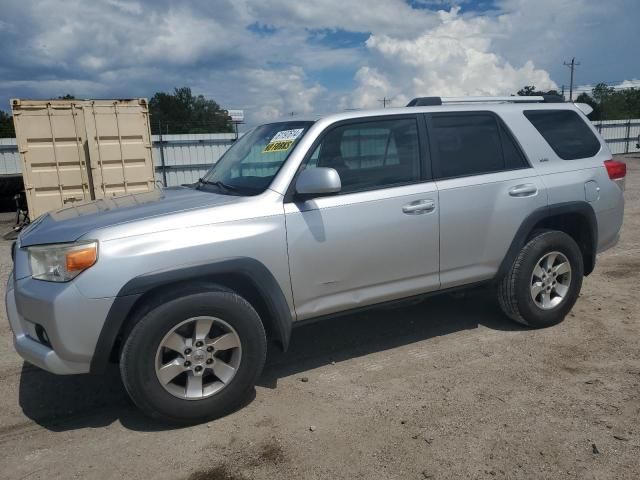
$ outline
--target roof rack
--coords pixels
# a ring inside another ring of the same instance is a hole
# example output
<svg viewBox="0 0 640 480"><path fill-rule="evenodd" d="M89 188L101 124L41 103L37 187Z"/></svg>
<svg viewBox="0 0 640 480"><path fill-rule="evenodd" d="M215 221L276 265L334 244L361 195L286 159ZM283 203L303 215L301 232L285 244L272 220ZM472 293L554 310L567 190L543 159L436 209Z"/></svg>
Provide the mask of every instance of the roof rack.
<svg viewBox="0 0 640 480"><path fill-rule="evenodd" d="M478 97L419 97L415 98L408 103L406 107L421 106L433 106L447 104L487 103L564 103L564 98L560 95L544 95L540 96L514 96L492 97L488 96Z"/></svg>

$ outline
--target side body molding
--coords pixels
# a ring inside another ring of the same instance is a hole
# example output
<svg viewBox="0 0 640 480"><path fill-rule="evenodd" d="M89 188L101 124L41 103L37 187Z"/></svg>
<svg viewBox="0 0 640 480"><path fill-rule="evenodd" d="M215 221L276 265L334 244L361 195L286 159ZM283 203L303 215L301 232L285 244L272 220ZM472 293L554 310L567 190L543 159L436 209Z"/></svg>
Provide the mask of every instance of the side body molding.
<svg viewBox="0 0 640 480"><path fill-rule="evenodd" d="M587 223L591 239L591 251L588 257L590 260L584 264L584 269L585 275L591 274L595 266L596 253L598 241L598 232L596 215L591 205L585 201L577 201L575 202L568 202L542 207L534 211L523 221L516 234L499 268L495 278L499 280L506 274L521 249L525 244L529 235L537 224L544 220L558 216L568 214L576 214L582 217Z"/></svg>
<svg viewBox="0 0 640 480"><path fill-rule="evenodd" d="M191 265L181 268L159 271L135 277L124 285L118 294L107 316L98 340L91 363L91 373L103 372L109 361L114 344L125 322L136 307L137 302L146 294L159 288L191 282L203 284L216 284L226 286L220 278L229 275L239 278L257 292L265 306L271 321L265 328L270 326L272 335L280 344L283 350L287 350L290 338L293 321L287 301L278 283L270 271L259 261L246 257L236 257L209 264Z"/></svg>

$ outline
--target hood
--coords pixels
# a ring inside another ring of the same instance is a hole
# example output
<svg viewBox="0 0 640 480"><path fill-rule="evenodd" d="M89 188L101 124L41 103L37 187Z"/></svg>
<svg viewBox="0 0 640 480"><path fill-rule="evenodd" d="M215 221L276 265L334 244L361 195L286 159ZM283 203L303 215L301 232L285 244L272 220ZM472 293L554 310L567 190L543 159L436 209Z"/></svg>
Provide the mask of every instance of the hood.
<svg viewBox="0 0 640 480"><path fill-rule="evenodd" d="M159 189L144 193L98 200L54 211L41 216L24 229L19 236L20 246L28 246L40 244L70 242L74 241L90 231L111 226L184 211L214 206L237 201L239 197L218 194L182 187Z"/></svg>

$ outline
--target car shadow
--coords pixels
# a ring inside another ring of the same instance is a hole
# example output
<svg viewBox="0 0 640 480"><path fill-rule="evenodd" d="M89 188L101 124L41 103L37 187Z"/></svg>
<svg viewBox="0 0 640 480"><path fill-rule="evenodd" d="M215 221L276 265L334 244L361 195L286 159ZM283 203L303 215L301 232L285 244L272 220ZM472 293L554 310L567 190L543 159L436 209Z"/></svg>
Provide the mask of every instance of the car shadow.
<svg viewBox="0 0 640 480"><path fill-rule="evenodd" d="M268 388L276 388L278 379L294 375L329 364L426 340L460 331L474 329L481 325L494 330L515 331L526 329L507 318L500 309L493 294L484 289L478 289L465 294L434 296L407 306L377 308L358 313L301 325L294 328L289 348L286 354L273 345L269 352L267 364L257 385Z"/></svg>
<svg viewBox="0 0 640 480"><path fill-rule="evenodd" d="M490 329L510 331L523 329L502 314L492 295L477 290L463 296L436 296L408 306L379 308L351 315L301 325L294 329L289 350L285 353L270 347L264 371L258 382L259 387L276 388L278 379L294 375L329 364L422 341L460 331L474 329L481 325ZM19 403L25 415L36 423L51 431L64 431L85 428L105 427L118 420L126 428L138 431L157 431L175 428L148 418L138 411L128 397L120 378L118 367L112 366L102 375L55 376L25 363L22 370L19 389ZM255 391L237 409L247 406L255 397Z"/></svg>

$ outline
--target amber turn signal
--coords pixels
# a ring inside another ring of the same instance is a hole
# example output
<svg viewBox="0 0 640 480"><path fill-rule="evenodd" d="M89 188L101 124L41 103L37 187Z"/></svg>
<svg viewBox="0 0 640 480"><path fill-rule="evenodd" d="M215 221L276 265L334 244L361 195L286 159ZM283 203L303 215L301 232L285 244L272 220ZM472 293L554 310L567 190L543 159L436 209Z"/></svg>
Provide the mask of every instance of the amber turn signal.
<svg viewBox="0 0 640 480"><path fill-rule="evenodd" d="M82 271L92 266L97 261L97 248L95 244L87 247L71 251L66 254L66 267L67 271Z"/></svg>

